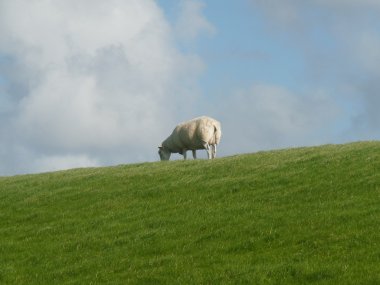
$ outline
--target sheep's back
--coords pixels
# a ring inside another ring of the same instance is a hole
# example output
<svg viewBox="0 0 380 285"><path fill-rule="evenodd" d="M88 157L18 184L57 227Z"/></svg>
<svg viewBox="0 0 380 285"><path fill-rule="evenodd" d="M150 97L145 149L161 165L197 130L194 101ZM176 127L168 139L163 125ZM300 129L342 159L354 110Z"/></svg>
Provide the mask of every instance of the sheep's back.
<svg viewBox="0 0 380 285"><path fill-rule="evenodd" d="M212 118L206 117L200 117L180 124L176 126L172 133L165 142L165 145L173 152L179 152L185 149L203 149L204 142L211 144L218 144L220 139L220 123ZM218 131L214 132L216 128Z"/></svg>
<svg viewBox="0 0 380 285"><path fill-rule="evenodd" d="M200 130L199 121L188 121L190 122L183 123L177 126L175 130L176 136L175 135L176 140L176 144L186 149L195 149L202 148L202 142L199 137Z"/></svg>

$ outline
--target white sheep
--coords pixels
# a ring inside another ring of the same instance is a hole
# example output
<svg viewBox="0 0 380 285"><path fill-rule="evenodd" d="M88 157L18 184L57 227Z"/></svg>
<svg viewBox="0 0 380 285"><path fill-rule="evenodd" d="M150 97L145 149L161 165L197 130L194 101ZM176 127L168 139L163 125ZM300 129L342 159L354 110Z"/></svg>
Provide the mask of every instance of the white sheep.
<svg viewBox="0 0 380 285"><path fill-rule="evenodd" d="M196 150L201 149L206 149L209 159L215 158L216 154L216 145L219 144L221 136L221 126L218 121L210 117L202 116L180 124L176 126L171 135L165 140L164 140L159 148L160 160L169 160L171 153L179 153L186 159L186 150L192 150L193 158L196 159Z"/></svg>

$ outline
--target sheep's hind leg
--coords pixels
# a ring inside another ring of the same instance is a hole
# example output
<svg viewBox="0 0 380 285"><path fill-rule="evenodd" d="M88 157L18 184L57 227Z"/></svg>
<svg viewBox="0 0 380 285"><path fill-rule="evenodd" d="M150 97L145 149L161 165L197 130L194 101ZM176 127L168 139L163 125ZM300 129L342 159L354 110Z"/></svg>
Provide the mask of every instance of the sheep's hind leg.
<svg viewBox="0 0 380 285"><path fill-rule="evenodd" d="M210 145L206 142L204 143L203 144L203 145L206 150L208 155L208 159L211 159L212 157L211 148L210 150Z"/></svg>
<svg viewBox="0 0 380 285"><path fill-rule="evenodd" d="M185 161L187 158L186 150L184 149L182 152L182 154L184 158Z"/></svg>
<svg viewBox="0 0 380 285"><path fill-rule="evenodd" d="M196 159L196 150L192 150L193 158Z"/></svg>
<svg viewBox="0 0 380 285"><path fill-rule="evenodd" d="M217 145L215 144L213 145L212 146L212 158L214 159L216 156L216 149Z"/></svg>

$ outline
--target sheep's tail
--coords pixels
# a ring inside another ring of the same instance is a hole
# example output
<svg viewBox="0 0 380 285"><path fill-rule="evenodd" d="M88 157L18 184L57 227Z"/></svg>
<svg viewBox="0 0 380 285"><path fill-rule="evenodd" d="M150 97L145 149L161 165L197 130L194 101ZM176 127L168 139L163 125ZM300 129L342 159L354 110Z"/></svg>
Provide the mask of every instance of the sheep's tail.
<svg viewBox="0 0 380 285"><path fill-rule="evenodd" d="M217 123L214 123L214 140L215 144L219 144L220 143L221 135L222 135L220 123L219 122L215 122Z"/></svg>

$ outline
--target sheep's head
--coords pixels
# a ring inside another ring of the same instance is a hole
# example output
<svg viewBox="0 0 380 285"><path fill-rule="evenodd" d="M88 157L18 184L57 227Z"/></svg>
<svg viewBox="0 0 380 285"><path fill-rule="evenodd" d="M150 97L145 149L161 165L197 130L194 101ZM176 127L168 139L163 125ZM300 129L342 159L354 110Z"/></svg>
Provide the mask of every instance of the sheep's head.
<svg viewBox="0 0 380 285"><path fill-rule="evenodd" d="M164 146L159 146L159 150L158 153L162 162L164 160L169 160L171 155L171 152L163 147Z"/></svg>

